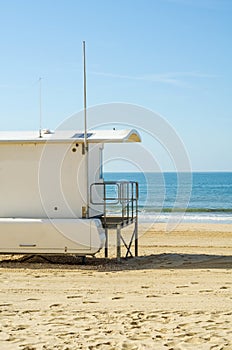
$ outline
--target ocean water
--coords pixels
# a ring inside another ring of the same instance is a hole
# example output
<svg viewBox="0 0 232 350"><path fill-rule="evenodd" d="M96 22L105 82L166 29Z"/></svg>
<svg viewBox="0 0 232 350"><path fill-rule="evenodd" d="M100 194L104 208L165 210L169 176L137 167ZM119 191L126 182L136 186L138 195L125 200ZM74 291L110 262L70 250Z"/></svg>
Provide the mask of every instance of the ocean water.
<svg viewBox="0 0 232 350"><path fill-rule="evenodd" d="M137 181L139 184L139 216L140 222L162 222L173 221L211 223L232 223L232 172L178 173L105 173L104 178L106 181L111 180L115 181L124 180Z"/></svg>

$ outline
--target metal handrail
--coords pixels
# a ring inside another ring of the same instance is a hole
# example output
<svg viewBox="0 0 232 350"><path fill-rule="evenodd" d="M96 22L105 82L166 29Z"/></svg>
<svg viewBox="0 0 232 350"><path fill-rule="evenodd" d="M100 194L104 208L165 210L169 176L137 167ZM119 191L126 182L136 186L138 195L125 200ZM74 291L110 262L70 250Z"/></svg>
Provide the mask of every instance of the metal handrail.
<svg viewBox="0 0 232 350"><path fill-rule="evenodd" d="M105 225L106 223L106 219L110 217L107 213L110 207L115 206L115 205L120 207L121 215L114 215L118 218L122 218L122 221L129 220L133 221L137 217L138 211L138 199L139 195L138 186L138 182L132 181L107 181L103 182L99 182L91 184L90 189L90 203L94 205L102 205L104 208L103 213ZM93 199L93 188L99 186L103 186L103 197L100 202ZM117 187L116 196L112 197L107 195L107 190L111 186Z"/></svg>

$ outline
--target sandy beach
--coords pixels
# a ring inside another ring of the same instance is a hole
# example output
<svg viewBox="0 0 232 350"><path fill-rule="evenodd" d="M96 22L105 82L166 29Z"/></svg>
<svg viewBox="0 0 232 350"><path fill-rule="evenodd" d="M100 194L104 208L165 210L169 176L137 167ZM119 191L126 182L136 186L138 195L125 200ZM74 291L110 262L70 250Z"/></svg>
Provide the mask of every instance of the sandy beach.
<svg viewBox="0 0 232 350"><path fill-rule="evenodd" d="M171 232L167 233L161 223L146 230L147 226L140 224L139 257L117 262L115 258L115 248L112 244L110 251L110 259L103 258L103 251L94 258L87 258L85 266L71 257L53 258L53 263L49 263L37 257L27 262L20 262L21 256L0 256L0 349L42 350L59 349L65 350L76 349L198 349L210 350L232 349L232 225L181 224ZM113 231L110 238L111 244L116 240Z"/></svg>

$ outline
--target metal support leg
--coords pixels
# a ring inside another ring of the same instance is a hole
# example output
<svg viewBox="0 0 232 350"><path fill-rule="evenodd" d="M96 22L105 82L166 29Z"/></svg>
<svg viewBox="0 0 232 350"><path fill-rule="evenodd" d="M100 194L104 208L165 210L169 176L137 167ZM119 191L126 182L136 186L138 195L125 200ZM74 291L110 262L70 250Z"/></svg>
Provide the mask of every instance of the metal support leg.
<svg viewBox="0 0 232 350"><path fill-rule="evenodd" d="M135 225L135 256L138 256L138 218L136 218Z"/></svg>
<svg viewBox="0 0 232 350"><path fill-rule="evenodd" d="M108 258L108 228L105 228L105 258Z"/></svg>
<svg viewBox="0 0 232 350"><path fill-rule="evenodd" d="M125 258L127 258L130 253L130 256L133 257L133 256L130 250L131 246L131 243L133 239L133 235L129 244L130 245L127 244L122 235L121 234L121 239L123 243L126 248L127 249Z"/></svg>
<svg viewBox="0 0 232 350"><path fill-rule="evenodd" d="M126 246L127 249L126 256L124 257L128 258L128 254L129 256L129 253L132 258L133 256L130 249L131 249L132 244L135 236L135 228L132 235L128 246Z"/></svg>
<svg viewBox="0 0 232 350"><path fill-rule="evenodd" d="M121 244L120 240L121 236L121 226L119 225L117 225L117 260L120 261L121 259Z"/></svg>

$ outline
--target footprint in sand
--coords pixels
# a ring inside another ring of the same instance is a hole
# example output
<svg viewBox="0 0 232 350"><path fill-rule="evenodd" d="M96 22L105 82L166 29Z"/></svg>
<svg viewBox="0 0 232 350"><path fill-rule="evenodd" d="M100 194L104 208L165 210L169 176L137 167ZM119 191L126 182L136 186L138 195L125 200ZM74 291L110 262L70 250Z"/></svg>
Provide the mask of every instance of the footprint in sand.
<svg viewBox="0 0 232 350"><path fill-rule="evenodd" d="M177 327L180 328L184 327L188 325L187 323L180 323L180 325L179 323Z"/></svg>
<svg viewBox="0 0 232 350"><path fill-rule="evenodd" d="M134 350L138 349L137 345L136 345L132 343L126 342L127 341L123 342L122 346L122 350Z"/></svg>
<svg viewBox="0 0 232 350"><path fill-rule="evenodd" d="M144 317L146 318L144 319L148 320L152 320L157 319L158 316L155 314L150 314Z"/></svg>
<svg viewBox="0 0 232 350"><path fill-rule="evenodd" d="M23 312L22 310L22 314L32 313L36 313L41 311L39 310L24 310Z"/></svg>
<svg viewBox="0 0 232 350"><path fill-rule="evenodd" d="M117 296L113 297L112 296L112 300L124 299L122 298L124 297Z"/></svg>
<svg viewBox="0 0 232 350"><path fill-rule="evenodd" d="M186 339L185 338L184 342L192 345L198 345L202 344L202 339L198 337L190 337Z"/></svg>
<svg viewBox="0 0 232 350"><path fill-rule="evenodd" d="M12 331L19 331L24 330L30 327L27 325L19 325L17 326L12 328Z"/></svg>
<svg viewBox="0 0 232 350"><path fill-rule="evenodd" d="M61 306L61 304L52 304L48 307L50 308L57 307Z"/></svg>
<svg viewBox="0 0 232 350"><path fill-rule="evenodd" d="M87 304L96 303L100 303L98 301L94 301L86 300L87 301L82 301L83 304Z"/></svg>
<svg viewBox="0 0 232 350"><path fill-rule="evenodd" d="M144 340L150 338L151 335L146 333L147 334L143 334L139 333L141 334L136 334L132 336L127 337L131 340L135 341L140 340L138 341Z"/></svg>
<svg viewBox="0 0 232 350"><path fill-rule="evenodd" d="M168 350L174 350L176 346L176 343L172 341L168 341L170 342L164 344L164 346L168 348Z"/></svg>

